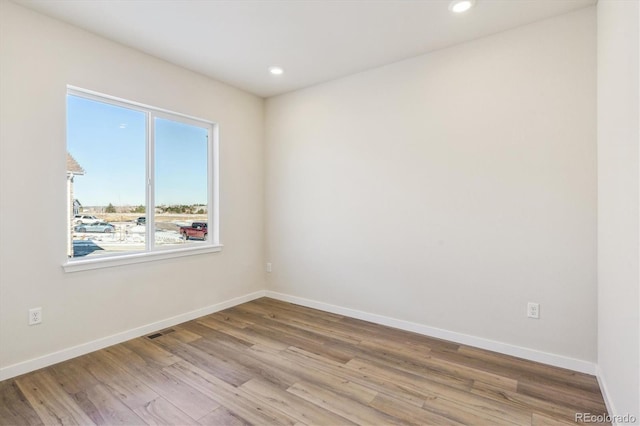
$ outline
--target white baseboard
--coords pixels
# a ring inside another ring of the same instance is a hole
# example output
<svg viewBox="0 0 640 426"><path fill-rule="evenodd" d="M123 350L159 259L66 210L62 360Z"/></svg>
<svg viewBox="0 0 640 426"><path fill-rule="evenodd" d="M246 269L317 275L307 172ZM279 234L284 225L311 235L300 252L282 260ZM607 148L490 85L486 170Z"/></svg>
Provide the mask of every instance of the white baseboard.
<svg viewBox="0 0 640 426"><path fill-rule="evenodd" d="M271 298L354 318L417 333L424 335L467 345L521 358L592 375L596 375L596 364L591 362L581 360L509 344L451 331L432 327L416 323L361 311L281 293L266 290L265 296Z"/></svg>
<svg viewBox="0 0 640 426"><path fill-rule="evenodd" d="M617 412L614 405L612 400L610 399L606 380L599 365L596 368L596 377L604 400L608 414L613 417ZM617 426L617 423L613 422L613 426Z"/></svg>
<svg viewBox="0 0 640 426"><path fill-rule="evenodd" d="M265 296L266 291L262 290L182 314L99 339L68 348L36 358L0 368L0 381L23 374L107 347L188 321L203 316L216 312Z"/></svg>
<svg viewBox="0 0 640 426"><path fill-rule="evenodd" d="M589 374L596 374L596 364L589 362L486 339L380 315L271 291L262 290L242 296L172 317L52 353L36 358L0 368L0 381L4 380L110 346L222 310L265 296L280 300L380 324L429 336L522 358ZM614 412L612 403L607 398L606 384L598 373L598 379L610 413Z"/></svg>

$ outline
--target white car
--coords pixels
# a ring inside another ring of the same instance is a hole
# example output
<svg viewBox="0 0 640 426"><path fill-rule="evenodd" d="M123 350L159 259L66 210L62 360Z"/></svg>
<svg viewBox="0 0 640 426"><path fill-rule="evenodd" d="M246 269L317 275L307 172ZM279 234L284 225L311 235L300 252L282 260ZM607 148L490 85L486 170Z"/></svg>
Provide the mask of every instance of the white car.
<svg viewBox="0 0 640 426"><path fill-rule="evenodd" d="M75 215L73 221L77 224L81 224L79 223L86 224L92 224L98 222L100 222L100 219L92 215Z"/></svg>

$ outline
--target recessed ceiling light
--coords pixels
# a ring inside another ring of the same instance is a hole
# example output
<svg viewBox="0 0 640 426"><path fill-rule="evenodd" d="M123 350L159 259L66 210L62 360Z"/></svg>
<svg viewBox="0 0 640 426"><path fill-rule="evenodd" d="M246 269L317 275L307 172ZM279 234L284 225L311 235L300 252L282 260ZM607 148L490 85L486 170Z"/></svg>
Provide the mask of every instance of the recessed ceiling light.
<svg viewBox="0 0 640 426"><path fill-rule="evenodd" d="M449 6L449 10L455 13L462 13L468 10L474 6L475 2L475 0L455 0L451 2Z"/></svg>
<svg viewBox="0 0 640 426"><path fill-rule="evenodd" d="M276 66L272 66L270 67L269 68L269 72L274 75L279 75L283 74L284 71L283 68Z"/></svg>

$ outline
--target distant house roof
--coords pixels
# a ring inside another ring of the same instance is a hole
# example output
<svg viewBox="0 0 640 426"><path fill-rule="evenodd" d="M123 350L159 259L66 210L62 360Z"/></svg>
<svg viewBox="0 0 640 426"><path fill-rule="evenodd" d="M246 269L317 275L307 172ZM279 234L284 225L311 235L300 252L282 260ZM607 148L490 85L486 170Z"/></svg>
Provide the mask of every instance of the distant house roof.
<svg viewBox="0 0 640 426"><path fill-rule="evenodd" d="M71 172L76 175L84 175L85 173L84 169L80 166L78 162L67 152L66 168L67 172Z"/></svg>

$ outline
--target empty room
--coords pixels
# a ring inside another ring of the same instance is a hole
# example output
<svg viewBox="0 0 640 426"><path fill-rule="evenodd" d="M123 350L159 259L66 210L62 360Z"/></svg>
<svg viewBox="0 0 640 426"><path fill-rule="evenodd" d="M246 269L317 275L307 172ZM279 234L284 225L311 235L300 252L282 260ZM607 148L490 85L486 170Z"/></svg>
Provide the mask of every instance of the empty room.
<svg viewBox="0 0 640 426"><path fill-rule="evenodd" d="M102 424L231 425L497 425L640 424L640 0L0 0L0 425Z"/></svg>

